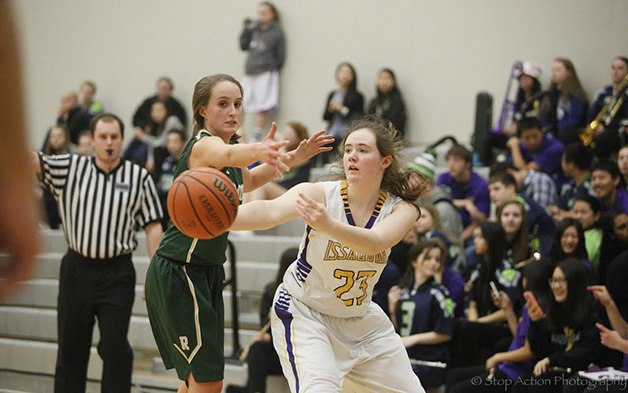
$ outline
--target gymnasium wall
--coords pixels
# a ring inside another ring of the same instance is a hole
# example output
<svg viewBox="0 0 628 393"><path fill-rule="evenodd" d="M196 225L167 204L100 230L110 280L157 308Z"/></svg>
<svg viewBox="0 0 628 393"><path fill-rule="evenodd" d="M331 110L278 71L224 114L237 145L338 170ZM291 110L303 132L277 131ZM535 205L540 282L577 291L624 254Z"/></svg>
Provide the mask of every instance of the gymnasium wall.
<svg viewBox="0 0 628 393"><path fill-rule="evenodd" d="M339 61L351 61L358 70L358 87L369 101L373 97L377 70L383 66L393 67L409 108L409 139L412 144L429 143L443 134L452 134L467 142L473 126L475 94L482 89L494 95L494 119L499 112L513 60L528 60L543 67L542 81L548 84L552 59L557 56L572 58L590 99L599 86L608 82L611 57L620 54L627 55L626 24L628 1L622 0L511 0L398 0L385 2L374 0L275 0L288 41L287 60L281 78L279 122L297 119L305 122L312 131L324 127L321 117L326 96L335 85L334 70ZM76 90L84 79L93 79L99 87L97 98L129 124L135 107L153 91L157 77L168 74L175 82L174 95L181 100L189 113L193 86L202 76L222 72L241 77L245 56L237 45L243 17L255 17L257 1L181 0L13 0L22 45L29 134L32 146L39 146L45 131L56 119L60 96L67 90ZM254 120L248 115L246 127Z"/></svg>

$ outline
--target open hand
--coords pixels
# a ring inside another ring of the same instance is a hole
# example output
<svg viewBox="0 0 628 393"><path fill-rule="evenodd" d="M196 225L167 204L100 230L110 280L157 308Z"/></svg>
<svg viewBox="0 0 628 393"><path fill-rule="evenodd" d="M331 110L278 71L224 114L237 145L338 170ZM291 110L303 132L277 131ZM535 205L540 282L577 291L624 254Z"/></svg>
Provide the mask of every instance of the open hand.
<svg viewBox="0 0 628 393"><path fill-rule="evenodd" d="M300 192L296 201L297 205L297 211L306 223L315 230L324 232L330 225L332 221L324 204L319 203Z"/></svg>
<svg viewBox="0 0 628 393"><path fill-rule="evenodd" d="M317 132L309 138L301 141L297 148L284 154L282 161L290 166L297 166L305 162L316 155L323 152L331 151L334 147L330 146L334 141L333 135L327 134L325 130L322 130Z"/></svg>
<svg viewBox="0 0 628 393"><path fill-rule="evenodd" d="M285 146L289 144L287 140L275 142L275 138L277 130L277 126L275 122L273 122L267 135L259 144L263 149L264 161L269 165L274 167L280 177L283 177L283 174L291 169L280 159L282 154L280 150Z"/></svg>

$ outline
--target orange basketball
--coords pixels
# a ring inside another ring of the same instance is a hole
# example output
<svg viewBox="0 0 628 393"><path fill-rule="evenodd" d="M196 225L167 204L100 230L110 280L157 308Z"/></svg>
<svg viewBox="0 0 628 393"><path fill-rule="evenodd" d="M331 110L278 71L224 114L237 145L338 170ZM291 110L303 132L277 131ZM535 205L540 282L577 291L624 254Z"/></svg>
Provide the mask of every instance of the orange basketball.
<svg viewBox="0 0 628 393"><path fill-rule="evenodd" d="M184 172L175 179L168 193L167 206L170 217L174 225L184 234L193 238L204 239L209 239L219 236L228 230L235 219L239 204L238 194L232 181L227 175L213 168L193 168Z"/></svg>

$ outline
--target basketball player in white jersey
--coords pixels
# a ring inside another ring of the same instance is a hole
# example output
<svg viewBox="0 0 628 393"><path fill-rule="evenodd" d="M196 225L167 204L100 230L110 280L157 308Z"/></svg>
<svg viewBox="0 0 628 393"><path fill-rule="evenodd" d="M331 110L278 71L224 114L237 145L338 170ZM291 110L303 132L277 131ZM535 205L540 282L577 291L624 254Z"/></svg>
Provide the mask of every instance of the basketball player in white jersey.
<svg viewBox="0 0 628 393"><path fill-rule="evenodd" d="M300 216L307 224L297 259L289 268L275 296L274 311L271 316L274 345L278 353L292 392L341 392L345 379L360 392L425 392L412 370L405 348L387 316L371 299L373 287L378 280L385 265L392 246L400 241L420 215L412 203L425 189L424 184L410 188L408 182L410 173L401 168L396 155L403 146L394 128L374 117L368 117L354 123L340 145L342 156L336 181L299 184L278 198L270 201L254 201L241 206L232 230L266 229Z"/></svg>

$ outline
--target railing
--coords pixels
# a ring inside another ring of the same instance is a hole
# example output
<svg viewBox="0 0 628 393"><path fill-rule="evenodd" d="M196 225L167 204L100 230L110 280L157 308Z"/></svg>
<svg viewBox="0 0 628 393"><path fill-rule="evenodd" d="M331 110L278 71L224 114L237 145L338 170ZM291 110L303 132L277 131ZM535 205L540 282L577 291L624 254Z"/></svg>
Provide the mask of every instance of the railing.
<svg viewBox="0 0 628 393"><path fill-rule="evenodd" d="M230 241L228 241L227 250L227 256L229 263L229 279L225 280L224 285L225 289L228 285L231 290L231 300L232 316L231 325L233 342L232 343L232 353L229 358L237 360L240 356L242 349L240 344L239 331L239 306L237 281L236 264L236 253L234 244Z"/></svg>

